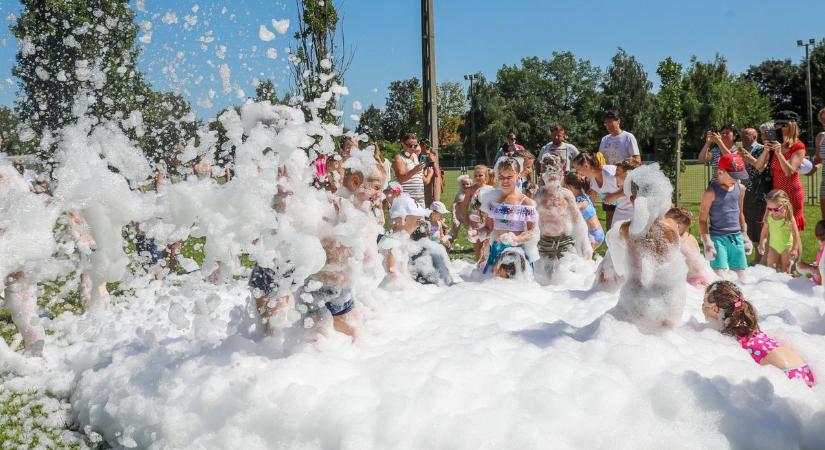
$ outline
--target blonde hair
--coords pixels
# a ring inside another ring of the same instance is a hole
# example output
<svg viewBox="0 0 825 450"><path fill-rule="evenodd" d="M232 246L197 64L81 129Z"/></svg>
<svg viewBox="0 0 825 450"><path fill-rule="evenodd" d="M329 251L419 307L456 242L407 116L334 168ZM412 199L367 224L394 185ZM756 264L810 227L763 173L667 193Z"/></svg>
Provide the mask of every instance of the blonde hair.
<svg viewBox="0 0 825 450"><path fill-rule="evenodd" d="M789 147L799 141L799 125L794 121L790 121L787 126L788 132L788 138L786 139L786 143Z"/></svg>
<svg viewBox="0 0 825 450"><path fill-rule="evenodd" d="M787 194L785 191L778 189L774 189L767 194L765 198L767 202L772 202L777 203L780 207L784 207L785 212L784 216L786 221L790 222L795 220L794 215L793 207ZM766 216L770 212L766 210Z"/></svg>

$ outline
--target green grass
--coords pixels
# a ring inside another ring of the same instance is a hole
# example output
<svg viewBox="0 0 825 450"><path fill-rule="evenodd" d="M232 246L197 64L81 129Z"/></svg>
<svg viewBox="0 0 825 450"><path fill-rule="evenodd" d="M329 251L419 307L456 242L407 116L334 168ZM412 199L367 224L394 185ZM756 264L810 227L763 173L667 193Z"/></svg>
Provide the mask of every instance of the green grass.
<svg viewBox="0 0 825 450"><path fill-rule="evenodd" d="M66 412L70 406L67 402L57 400L42 391L16 392L5 390L0 393L0 448L15 448L26 449L30 448L73 449L102 448L102 440L98 435L93 433L88 437L67 425L66 420Z"/></svg>

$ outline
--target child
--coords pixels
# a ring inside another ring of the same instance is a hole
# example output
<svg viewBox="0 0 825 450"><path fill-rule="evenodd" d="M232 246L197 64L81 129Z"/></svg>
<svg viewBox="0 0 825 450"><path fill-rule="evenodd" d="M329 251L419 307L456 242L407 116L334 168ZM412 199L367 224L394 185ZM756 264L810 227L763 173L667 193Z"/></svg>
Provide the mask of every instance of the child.
<svg viewBox="0 0 825 450"><path fill-rule="evenodd" d="M799 256L801 245L799 233L794 216L793 208L787 194L782 190L776 189L769 192L766 197L766 209L763 220L764 225L761 232L759 246L759 253L764 254L767 249L767 266L785 273L790 272L792 264Z"/></svg>
<svg viewBox="0 0 825 450"><path fill-rule="evenodd" d="M812 281L817 285L822 285L822 266L824 262L822 256L825 251L825 220L820 220L815 227L815 235L820 247L813 264L808 264L801 261L797 263L797 268L800 273L812 275Z"/></svg>
<svg viewBox="0 0 825 450"><path fill-rule="evenodd" d="M588 233L591 245L594 250L602 244L605 236L594 206L587 193L590 187L589 179L575 172L569 172L565 175L564 182L564 186L574 194L577 205L588 228Z"/></svg>
<svg viewBox="0 0 825 450"><path fill-rule="evenodd" d="M430 227L430 231L429 235L430 239L436 242L439 242L448 247L450 246L450 237L449 233L446 233L447 228L444 222L444 215L448 212L446 207L441 201L436 201L431 203L430 207L431 213L429 217Z"/></svg>
<svg viewBox="0 0 825 450"><path fill-rule="evenodd" d="M729 269L735 272L740 280L744 280L744 271L747 266L747 256L752 252L753 246L746 233L747 227L742 208L744 199L745 189L738 181L748 179L748 174L741 156L733 153L723 155L719 160L716 180L710 184L703 195L700 206L699 228L705 250L705 255L714 271L721 276L723 272Z"/></svg>
<svg viewBox="0 0 825 450"><path fill-rule="evenodd" d="M515 188L522 170L519 161L515 158L501 158L496 165L496 173L500 187L488 193L482 201L483 208L487 215L485 222L485 230L491 237L490 248L484 272L502 275L500 268L501 263L513 264L508 259L502 257L506 254L521 253L520 257L532 264L538 259L538 250L535 245L538 238L538 215L535 202ZM512 275L509 271L504 271L508 278Z"/></svg>
<svg viewBox="0 0 825 450"><path fill-rule="evenodd" d="M769 337L759 329L757 312L751 303L746 300L738 287L732 282L723 280L714 282L707 288L703 302L703 312L706 319L717 326L720 332L727 335L735 336L742 348L748 350L754 360L761 365L769 364L783 370L789 379L802 379L810 388L815 382L814 375L809 367L801 357L790 349L780 346L777 341Z"/></svg>
<svg viewBox="0 0 825 450"><path fill-rule="evenodd" d="M534 196L537 190L537 186L533 181L533 168L535 161L535 156L530 152L525 150L521 155L523 158L523 165L524 167L521 174L520 184L519 188L524 194L531 198Z"/></svg>
<svg viewBox="0 0 825 450"><path fill-rule="evenodd" d="M716 277L710 269L708 263L701 255L698 242L694 236L689 232L692 224L692 216L691 212L684 208L679 208L673 207L665 214L665 220L671 222L671 226L675 228L679 235L681 253L684 257L688 268L687 281L691 286L704 288L712 282Z"/></svg>
<svg viewBox="0 0 825 450"><path fill-rule="evenodd" d="M471 187L472 181L467 174L461 174L458 178L459 187L452 204L452 226L450 232L450 239L454 241L457 237L461 226L466 223L466 218L461 215L466 213L466 211L462 211L461 207L464 202L467 190Z"/></svg>
<svg viewBox="0 0 825 450"><path fill-rule="evenodd" d="M477 261L481 262L485 247L486 236L479 236L478 230L483 227L484 221L480 199L481 194L491 188L488 184L488 167L484 165L478 165L474 167L474 174L473 178L475 183L466 190L464 200L460 208L462 220L466 220L464 224L467 230L468 240L473 243L475 254Z"/></svg>

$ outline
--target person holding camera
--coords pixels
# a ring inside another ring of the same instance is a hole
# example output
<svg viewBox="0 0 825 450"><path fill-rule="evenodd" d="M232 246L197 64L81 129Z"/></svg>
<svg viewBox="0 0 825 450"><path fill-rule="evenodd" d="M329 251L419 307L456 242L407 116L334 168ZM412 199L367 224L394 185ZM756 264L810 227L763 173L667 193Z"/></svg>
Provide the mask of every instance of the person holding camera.
<svg viewBox="0 0 825 450"><path fill-rule="evenodd" d="M706 141L699 153L699 161L703 163L711 163L711 183L715 182L717 178L718 163L722 155L735 152L735 142L739 135L737 128L731 124L727 124L717 131L716 127L711 127L706 134Z"/></svg>
<svg viewBox="0 0 825 450"><path fill-rule="evenodd" d="M799 168L806 156L806 146L799 138L799 115L791 111L780 111L775 117L774 121L762 125L761 130L765 149L758 159L756 166L760 172L766 169L770 170L773 188L782 190L787 194L793 208L795 221L799 231L804 230L805 221L804 216L804 210L805 196L799 173Z"/></svg>
<svg viewBox="0 0 825 450"><path fill-rule="evenodd" d="M440 197L443 191L443 177L439 162L438 153L427 141L420 143L421 150L419 156L419 161L426 164L425 173L425 183L424 187L425 191L425 206L428 207L435 201L440 201ZM427 173L430 172L429 181L426 181Z"/></svg>
<svg viewBox="0 0 825 450"><path fill-rule="evenodd" d="M412 197L419 206L424 207L425 203L425 193L424 186L429 183L433 175L433 170L429 166L427 161L422 162L418 159L421 151L416 135L413 133L408 133L402 137L401 141L402 147L402 151L394 157L393 164L393 171L395 176L395 180L401 184L403 191Z"/></svg>
<svg viewBox="0 0 825 450"><path fill-rule="evenodd" d="M759 156L764 152L764 146L758 142L759 134L755 128L745 128L742 132L741 146L736 147L736 152L741 156L745 163L749 178L743 182L746 188L743 209L747 226L747 232L750 239L754 242L759 242L766 205L765 197L773 188L770 172L760 172L756 166ZM758 263L764 258L757 248L757 255L754 261Z"/></svg>

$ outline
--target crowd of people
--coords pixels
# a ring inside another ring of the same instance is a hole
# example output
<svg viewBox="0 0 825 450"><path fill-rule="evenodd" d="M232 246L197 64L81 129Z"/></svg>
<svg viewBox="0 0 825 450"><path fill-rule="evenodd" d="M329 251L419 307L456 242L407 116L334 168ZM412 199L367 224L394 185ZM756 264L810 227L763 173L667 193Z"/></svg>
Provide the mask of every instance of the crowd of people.
<svg viewBox="0 0 825 450"><path fill-rule="evenodd" d="M688 210L671 205L673 187L656 164L644 164L634 134L622 129L620 112L608 111L604 116L605 135L594 151L581 151L565 141L565 128L556 124L549 129L550 140L535 156L510 133L491 167L477 164L470 175L459 176L459 190L449 209L440 200L444 187L444 175L437 153L411 133L401 137L402 151L389 160L372 141L360 146L356 136L343 137L335 154L317 154L311 162L313 185L328 196L316 234L327 260L320 270L302 278L297 275L294 261L278 257L257 261L248 279L258 327L264 335L276 335L293 323L296 310L307 328L331 319L333 329L357 339L364 329L353 285L359 271L380 272L382 289L406 289L418 283L449 286L462 281L452 272L447 249L455 243L462 228L473 245L477 264L473 277L534 279L543 284L556 283L564 258L593 261L596 249L606 246L605 257L596 257L594 289L621 290L614 315L653 329L676 326L683 312L685 284L705 289L704 315L724 333L735 336L759 364L771 364L812 385L815 378L800 356L760 332L755 308L745 299L733 279L743 280L750 253L758 252L754 261L785 272L811 273L814 282L821 282L822 253L825 248L825 220L815 224L820 248L815 263L800 262L804 199L799 175L821 166L825 157L825 131L817 136L817 160L807 164L795 113L781 112L772 122L740 132L732 124L709 130L699 158L711 164L713 176L701 199L698 222L702 248L690 232L695 217ZM43 329L36 327L36 309L21 269L5 274L5 301L32 352L42 347ZM143 265L155 268L155 278L163 277L162 262L176 259L180 241L160 248L134 223L134 240ZM95 242L82 215L75 210L67 215L68 231L80 256L81 274L84 256L94 251ZM26 190L41 196L25 179L25 172L4 169L0 174L0 188L6 192ZM87 309L107 298L106 284L87 276L80 281ZM215 170L204 157L192 161L190 175L200 178L213 178ZM291 190L280 185L271 206L276 216L285 213ZM158 189L165 176L160 173L144 189ZM216 282L223 263L217 260L210 281ZM594 206L600 203L605 215L604 227ZM668 267L667 276L658 276L656 267ZM349 235L343 236L338 226L346 223ZM281 167L278 178L289 179L289 174ZM825 129L825 108L818 115Z"/></svg>

